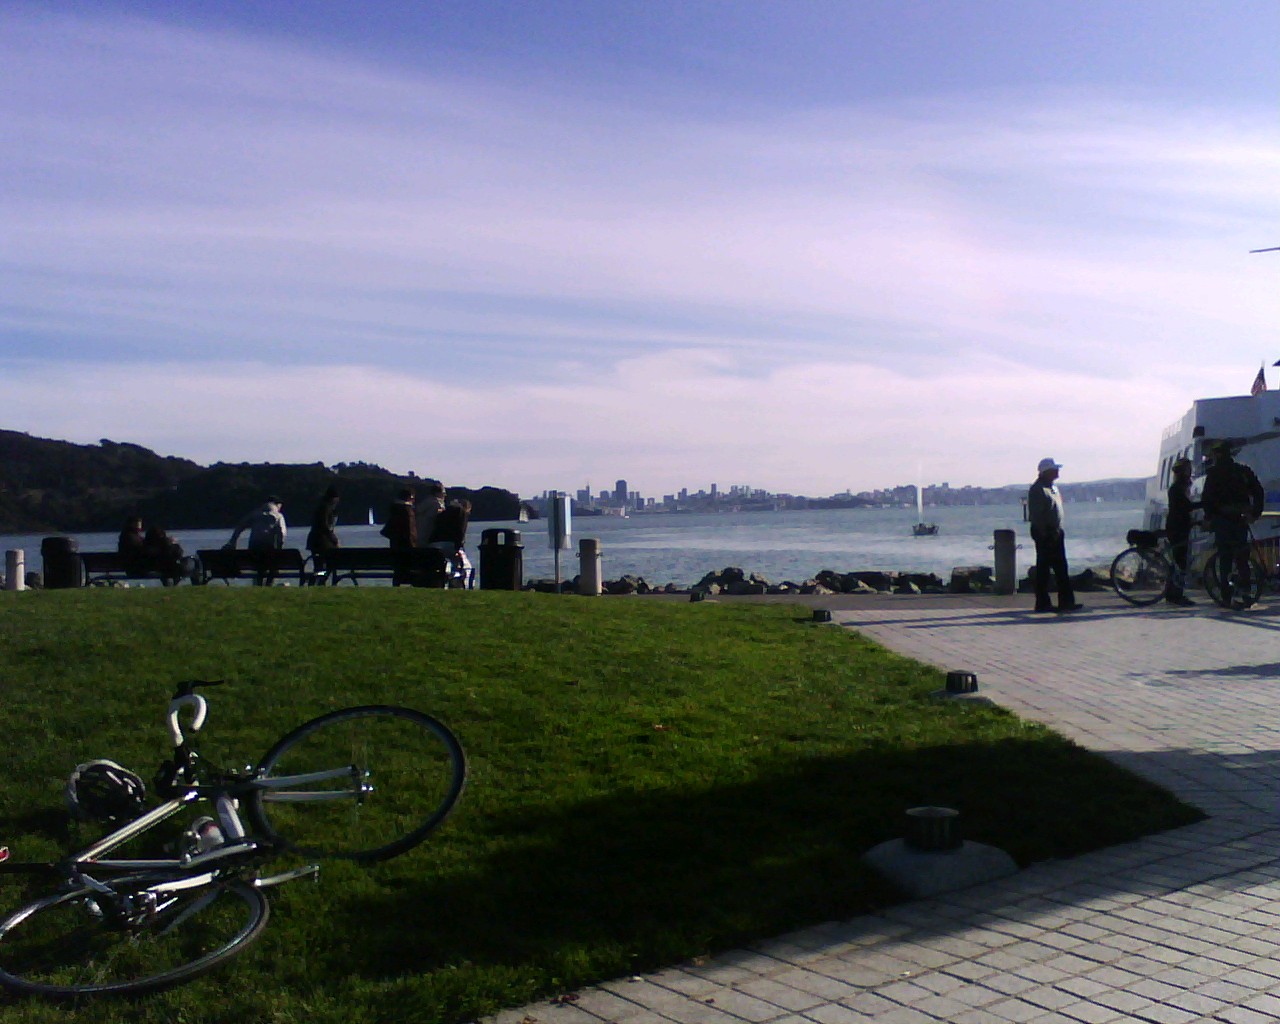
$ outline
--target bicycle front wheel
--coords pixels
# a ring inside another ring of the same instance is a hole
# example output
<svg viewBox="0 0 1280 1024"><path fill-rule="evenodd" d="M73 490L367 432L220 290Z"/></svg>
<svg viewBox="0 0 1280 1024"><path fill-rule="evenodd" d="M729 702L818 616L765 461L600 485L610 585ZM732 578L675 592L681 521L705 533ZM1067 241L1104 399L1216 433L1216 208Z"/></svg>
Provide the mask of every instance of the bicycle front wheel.
<svg viewBox="0 0 1280 1024"><path fill-rule="evenodd" d="M1153 604L1164 596L1170 583L1172 567L1168 560L1159 552L1153 549L1133 547L1126 550L1116 557L1111 566L1111 583L1117 594L1132 604L1142 606Z"/></svg>
<svg viewBox="0 0 1280 1024"><path fill-rule="evenodd" d="M57 999L154 991L190 980L243 950L259 935L268 917L268 903L259 891L241 881L226 881L169 891L161 884L105 895L87 887L54 895L29 904L0 923L0 985L19 993Z"/></svg>
<svg viewBox="0 0 1280 1024"><path fill-rule="evenodd" d="M449 815L467 781L464 749L449 729L431 716L403 707L379 705L344 709L314 719L280 739L262 759L257 769L257 785L250 808L256 826L267 836L307 856L372 862L394 857L421 843Z"/></svg>

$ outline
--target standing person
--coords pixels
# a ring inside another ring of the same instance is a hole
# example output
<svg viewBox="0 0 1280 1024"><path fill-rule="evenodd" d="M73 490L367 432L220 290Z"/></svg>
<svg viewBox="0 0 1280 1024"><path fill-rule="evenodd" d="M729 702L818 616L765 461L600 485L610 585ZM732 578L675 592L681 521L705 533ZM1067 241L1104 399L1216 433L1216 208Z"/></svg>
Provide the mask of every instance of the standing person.
<svg viewBox="0 0 1280 1024"><path fill-rule="evenodd" d="M472 504L467 499L459 499L452 502L437 518L429 546L438 549L449 561L449 577L462 574L464 587L469 586L473 576L470 562L465 552L464 547Z"/></svg>
<svg viewBox="0 0 1280 1024"><path fill-rule="evenodd" d="M1179 457L1172 465L1173 480L1167 492L1168 511L1166 519L1165 530L1170 543L1170 552L1175 571L1165 590L1165 600L1169 603L1181 606L1192 606L1195 602L1186 596L1184 592L1193 511L1201 508L1202 504L1191 499L1190 492L1193 465L1187 457Z"/></svg>
<svg viewBox="0 0 1280 1024"><path fill-rule="evenodd" d="M1212 462L1207 471L1202 496L1202 503L1214 533L1217 550L1217 565L1223 601L1235 608L1244 608L1251 592L1250 541L1249 525L1261 515L1265 502L1265 491L1250 466L1236 462L1229 442L1221 441L1211 446ZM1230 577L1234 566L1240 585L1236 594L1230 590Z"/></svg>
<svg viewBox="0 0 1280 1024"><path fill-rule="evenodd" d="M386 522L381 531L382 535L388 539L391 549L395 553L395 565L392 582L395 587L409 583L411 575L412 553L417 543L417 525L414 506L414 495L412 489L406 487L400 491L397 499L390 507Z"/></svg>
<svg viewBox="0 0 1280 1024"><path fill-rule="evenodd" d="M1035 593L1034 612L1043 613L1055 611L1049 592L1049 579L1050 571L1056 578L1058 597L1057 612L1064 613L1080 610L1084 605L1077 603L1070 578L1065 549L1064 514L1062 499L1056 483L1061 466L1051 458L1044 458L1038 464L1038 477L1028 491L1028 514L1031 534L1036 548Z"/></svg>
<svg viewBox="0 0 1280 1024"><path fill-rule="evenodd" d="M341 545L336 532L337 507L339 503L339 494L335 485L330 485L323 494L320 501L313 514L311 526L306 539L306 545L312 556L315 575L319 577L328 573L328 553Z"/></svg>
<svg viewBox="0 0 1280 1024"><path fill-rule="evenodd" d="M425 489L425 493L418 501L416 505L417 535L418 543L426 547L433 533L436 520L445 509L446 488L440 481L432 481Z"/></svg>
<svg viewBox="0 0 1280 1024"><path fill-rule="evenodd" d="M273 495L263 505L246 515L236 526L225 548L234 549L240 534L247 529L249 533L247 547L254 565L256 586L272 586L278 573L279 552L283 547L287 532L287 525L282 512L283 501Z"/></svg>

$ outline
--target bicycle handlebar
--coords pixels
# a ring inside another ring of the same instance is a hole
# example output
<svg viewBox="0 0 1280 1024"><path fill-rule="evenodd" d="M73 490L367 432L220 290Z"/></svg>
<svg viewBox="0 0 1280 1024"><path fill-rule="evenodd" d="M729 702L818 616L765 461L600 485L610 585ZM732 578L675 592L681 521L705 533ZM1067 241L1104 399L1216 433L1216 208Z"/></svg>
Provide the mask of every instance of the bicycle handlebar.
<svg viewBox="0 0 1280 1024"><path fill-rule="evenodd" d="M180 713L183 707L190 707L192 711L192 718L189 728L192 733L200 732L207 715L207 703L204 698L195 693L196 688L223 685L226 680L191 680L177 684L174 695L169 704L167 715L167 726L175 748L181 747L184 742L184 735L181 728Z"/></svg>
<svg viewBox="0 0 1280 1024"><path fill-rule="evenodd" d="M169 701L169 739L173 741L173 746L182 746L184 739L182 732L182 724L179 720L179 712L184 708L191 708L191 732L199 732L205 723L205 718L209 712L209 703L199 694L188 694Z"/></svg>
<svg viewBox="0 0 1280 1024"><path fill-rule="evenodd" d="M200 732L207 715L207 703L203 697L196 694L189 694L170 700L167 716L167 727L175 748L181 747L184 742L184 735L181 727L180 712L185 707L192 707L192 717L189 728L192 733Z"/></svg>

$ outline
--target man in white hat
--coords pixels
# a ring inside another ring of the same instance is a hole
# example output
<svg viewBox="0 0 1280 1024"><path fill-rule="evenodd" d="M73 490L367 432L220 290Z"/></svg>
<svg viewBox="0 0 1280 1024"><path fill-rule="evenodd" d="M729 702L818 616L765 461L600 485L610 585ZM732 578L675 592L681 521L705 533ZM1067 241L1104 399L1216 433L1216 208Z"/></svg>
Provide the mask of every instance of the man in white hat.
<svg viewBox="0 0 1280 1024"><path fill-rule="evenodd" d="M1051 458L1044 458L1039 462L1037 479L1029 488L1027 505L1031 534L1036 547L1035 588L1035 613L1056 612L1063 613L1076 611L1084 607L1076 601L1069 573L1065 549L1064 519L1062 498L1055 482L1062 466ZM1058 604L1055 610L1049 592L1049 576L1051 571L1057 579Z"/></svg>

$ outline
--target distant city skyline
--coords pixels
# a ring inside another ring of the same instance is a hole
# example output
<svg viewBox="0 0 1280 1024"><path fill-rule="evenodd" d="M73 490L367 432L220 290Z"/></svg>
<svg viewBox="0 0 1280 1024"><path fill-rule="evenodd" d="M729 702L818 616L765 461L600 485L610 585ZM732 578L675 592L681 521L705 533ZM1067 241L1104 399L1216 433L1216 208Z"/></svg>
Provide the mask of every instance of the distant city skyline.
<svg viewBox="0 0 1280 1024"><path fill-rule="evenodd" d="M746 484L736 484L724 489L714 482L695 489L689 486L664 494L651 494L627 488L625 480L619 479L612 489L591 490L589 485L569 494L576 504L591 507L616 507L639 508L654 505L675 505L692 502L722 501L727 502L778 499L830 500L844 498L900 502L914 500L917 484L900 484L854 492L846 490L825 494L815 494L796 491L771 491ZM949 481L922 484L927 502L947 500L952 497L978 491L1024 491L1033 480L1029 478L1025 483L1021 482L990 487L970 484L951 485ZM1138 484L1144 485L1149 476L1082 481L1061 481L1061 486L1068 491L1080 488L1095 490L1113 487L1118 490L1127 490ZM559 491L549 490L528 497L545 501Z"/></svg>

